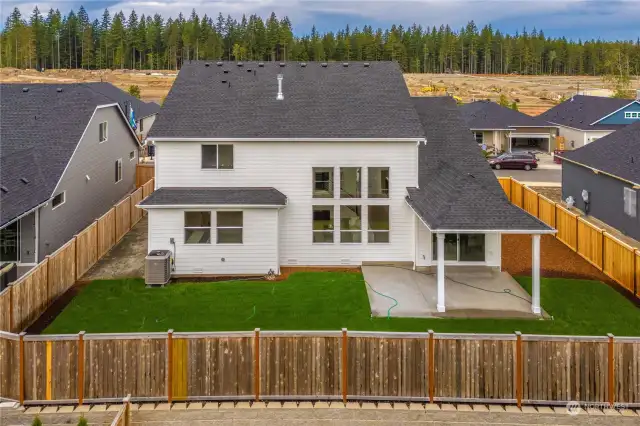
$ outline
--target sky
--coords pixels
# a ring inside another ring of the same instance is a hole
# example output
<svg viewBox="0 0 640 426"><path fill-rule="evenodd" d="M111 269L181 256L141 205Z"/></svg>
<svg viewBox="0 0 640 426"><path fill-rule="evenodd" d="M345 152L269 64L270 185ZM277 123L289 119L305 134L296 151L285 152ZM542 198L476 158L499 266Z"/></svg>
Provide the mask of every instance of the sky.
<svg viewBox="0 0 640 426"><path fill-rule="evenodd" d="M134 8L138 15L160 13L164 18L175 17L180 12L188 16L194 8L201 17L206 13L215 18L220 12L231 15L239 20L243 14L257 14L266 18L273 11L280 17L289 16L294 26L294 34L299 35L308 34L314 24L319 31L339 30L349 24L351 28L361 27L365 24L385 28L393 24L411 25L415 23L425 26L448 24L455 29L462 27L470 20L474 20L479 28L488 23L504 32L512 34L525 28L530 32L533 28L542 29L546 36L603 40L626 39L636 40L640 35L640 0L402 0L172 0L68 0L64 1L48 0L37 2L30 0L0 0L1 26L15 6L19 7L23 15L29 16L36 3L42 12L57 8L65 15L71 9L77 10L82 3L92 19L99 18L106 6L112 14L121 10L127 15Z"/></svg>

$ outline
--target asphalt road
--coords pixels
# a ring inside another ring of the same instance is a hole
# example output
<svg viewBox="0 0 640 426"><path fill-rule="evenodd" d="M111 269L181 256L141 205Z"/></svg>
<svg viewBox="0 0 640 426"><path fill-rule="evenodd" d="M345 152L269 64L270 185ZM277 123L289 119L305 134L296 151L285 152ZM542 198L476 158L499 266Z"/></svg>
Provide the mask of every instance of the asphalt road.
<svg viewBox="0 0 640 426"><path fill-rule="evenodd" d="M551 156L543 154L538 154L539 160L538 168L529 171L521 170L494 170L495 175L498 177L512 177L523 183L533 186L561 186L562 172L562 166L553 162Z"/></svg>

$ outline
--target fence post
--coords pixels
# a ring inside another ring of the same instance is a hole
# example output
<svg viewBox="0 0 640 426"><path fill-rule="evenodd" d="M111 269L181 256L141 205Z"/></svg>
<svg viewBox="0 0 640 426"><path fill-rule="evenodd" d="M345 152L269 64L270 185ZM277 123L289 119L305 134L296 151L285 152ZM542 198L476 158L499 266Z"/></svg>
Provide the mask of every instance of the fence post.
<svg viewBox="0 0 640 426"><path fill-rule="evenodd" d="M255 401L258 402L260 395L260 328L256 328L254 332L254 372L253 370L254 378L254 385Z"/></svg>
<svg viewBox="0 0 640 426"><path fill-rule="evenodd" d="M522 348L522 337L521 332L517 331L515 332L516 338L516 391L517 407L521 408L522 404L523 388L523 371Z"/></svg>
<svg viewBox="0 0 640 426"><path fill-rule="evenodd" d="M608 399L610 407L609 408L614 408L615 397L614 374L615 374L614 357L614 335L610 333L606 336L608 336L608 391L609 397Z"/></svg>
<svg viewBox="0 0 640 426"><path fill-rule="evenodd" d="M430 403L434 403L435 383L435 365L434 358L435 360L434 343L434 330L428 330L429 335L428 342L428 389L429 399Z"/></svg>
<svg viewBox="0 0 640 426"><path fill-rule="evenodd" d="M8 286L9 300L9 307L8 326L8 330L6 331L13 332L14 328L13 327L13 284L9 284Z"/></svg>
<svg viewBox="0 0 640 426"><path fill-rule="evenodd" d="M123 404L125 404L124 417L124 424L125 426L129 426L131 423L131 410L130 408L131 404L130 399L131 401L131 394L128 394L123 400Z"/></svg>
<svg viewBox="0 0 640 426"><path fill-rule="evenodd" d="M85 356L84 338L85 331L81 331L78 335L78 368L77 385L78 401L78 405L83 405L84 383Z"/></svg>
<svg viewBox="0 0 640 426"><path fill-rule="evenodd" d="M173 383L173 329L169 329L167 336L167 389L168 403L171 404L173 397L172 393Z"/></svg>
<svg viewBox="0 0 640 426"><path fill-rule="evenodd" d="M45 266L46 286L46 304L48 307L51 300L51 288L50 290L51 281L49 275L49 263L50 255L46 255L45 258L45 262L44 260L46 267Z"/></svg>
<svg viewBox="0 0 640 426"><path fill-rule="evenodd" d="M25 381L25 371L24 348L24 337L26 334L25 332L21 332L19 336L19 401L22 406L24 404L25 396L24 379Z"/></svg>
<svg viewBox="0 0 640 426"><path fill-rule="evenodd" d="M113 209L114 214L113 217L114 217L113 222L113 230L114 242L112 246L110 247L114 247L117 243L117 207L116 209L117 204L114 204Z"/></svg>
<svg viewBox="0 0 640 426"><path fill-rule="evenodd" d="M341 352L342 356L342 395L343 403L346 404L347 402L347 392L348 380L347 382L348 351L347 344L348 346L347 328L342 328L342 348Z"/></svg>
<svg viewBox="0 0 640 426"><path fill-rule="evenodd" d="M100 238L99 223L99 219L95 219L94 221L96 225L96 259L100 259L101 255L100 254Z"/></svg>

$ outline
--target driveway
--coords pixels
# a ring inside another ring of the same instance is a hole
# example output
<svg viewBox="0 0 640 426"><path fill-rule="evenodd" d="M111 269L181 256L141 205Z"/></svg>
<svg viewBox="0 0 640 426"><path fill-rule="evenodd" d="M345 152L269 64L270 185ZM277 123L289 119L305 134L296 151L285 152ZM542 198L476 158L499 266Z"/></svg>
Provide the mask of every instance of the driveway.
<svg viewBox="0 0 640 426"><path fill-rule="evenodd" d="M520 170L494 170L495 175L498 177L512 177L521 182L531 186L560 187L562 178L562 168L560 164L554 163L552 156L545 153L536 153L539 159L538 168L530 171Z"/></svg>
<svg viewBox="0 0 640 426"><path fill-rule="evenodd" d="M427 317L486 318L535 318L531 310L531 300L529 294L506 272L495 271L487 267L446 267L445 294L446 313L439 313L436 308L437 300L437 283L435 273L415 271L398 267L382 266L363 266L362 271L367 287L372 315L379 317Z"/></svg>

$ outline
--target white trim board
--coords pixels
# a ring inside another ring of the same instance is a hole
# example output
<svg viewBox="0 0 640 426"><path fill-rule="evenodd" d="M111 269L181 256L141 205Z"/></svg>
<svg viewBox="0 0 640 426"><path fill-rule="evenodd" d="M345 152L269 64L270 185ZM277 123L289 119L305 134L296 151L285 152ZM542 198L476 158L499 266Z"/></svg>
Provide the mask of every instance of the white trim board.
<svg viewBox="0 0 640 426"><path fill-rule="evenodd" d="M198 209L236 209L234 210L243 209L281 209L287 206L285 205L236 205L214 204L192 205L143 205L137 204L136 207L149 210L156 209L191 209L189 210Z"/></svg>
<svg viewBox="0 0 640 426"><path fill-rule="evenodd" d="M261 138L251 137L247 138L201 137L148 137L146 138L154 142L225 142L229 143L236 142L408 142L427 143L426 137L402 138L275 138L271 137L267 138Z"/></svg>

